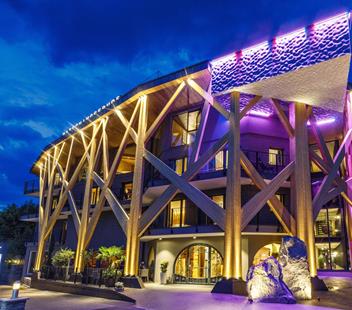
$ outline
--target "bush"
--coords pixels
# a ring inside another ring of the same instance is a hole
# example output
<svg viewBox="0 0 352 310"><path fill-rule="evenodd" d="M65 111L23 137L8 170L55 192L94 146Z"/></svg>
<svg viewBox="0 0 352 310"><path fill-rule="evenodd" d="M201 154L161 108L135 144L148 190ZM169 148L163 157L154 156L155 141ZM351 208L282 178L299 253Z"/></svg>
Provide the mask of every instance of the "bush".
<svg viewBox="0 0 352 310"><path fill-rule="evenodd" d="M107 247L103 246L99 248L99 254L95 257L108 265L108 267L115 269L119 268L122 262L125 258L125 252L122 247L115 246Z"/></svg>
<svg viewBox="0 0 352 310"><path fill-rule="evenodd" d="M63 248L58 250L57 250L52 258L52 262L53 266L58 267L64 267L69 266L71 259L73 259L75 252L72 250L67 248Z"/></svg>

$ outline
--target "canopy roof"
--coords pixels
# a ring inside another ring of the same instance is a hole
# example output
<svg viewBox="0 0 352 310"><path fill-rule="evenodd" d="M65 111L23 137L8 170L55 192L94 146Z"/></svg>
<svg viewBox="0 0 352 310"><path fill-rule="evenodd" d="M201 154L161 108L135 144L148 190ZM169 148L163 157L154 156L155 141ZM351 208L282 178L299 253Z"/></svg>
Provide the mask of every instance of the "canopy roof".
<svg viewBox="0 0 352 310"><path fill-rule="evenodd" d="M289 101L300 102L337 111L342 111L348 80L348 76L350 68L351 52L350 13L344 13L297 30L293 32L259 44L211 61L212 73L212 89L213 95L219 95L236 90L241 92Z"/></svg>

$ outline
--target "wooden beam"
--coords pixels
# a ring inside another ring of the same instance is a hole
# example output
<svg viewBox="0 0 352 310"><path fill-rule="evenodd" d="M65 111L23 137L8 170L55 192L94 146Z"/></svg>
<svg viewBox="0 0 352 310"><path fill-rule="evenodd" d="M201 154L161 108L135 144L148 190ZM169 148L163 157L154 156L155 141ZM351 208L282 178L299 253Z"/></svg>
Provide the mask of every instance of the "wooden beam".
<svg viewBox="0 0 352 310"><path fill-rule="evenodd" d="M147 122L147 97L143 95L140 99L141 103L139 111L138 132L136 142L136 150L134 171L133 178L133 183L132 194L129 217L127 228L126 251L125 275L134 276L138 276L139 247L138 227L139 219L141 214L142 208L143 185L144 177L144 161L143 156Z"/></svg>
<svg viewBox="0 0 352 310"><path fill-rule="evenodd" d="M202 144L204 134L207 122L210 109L210 104L206 101L205 101L202 108L200 124L198 129L197 130L195 140L192 145L191 149L191 153L189 157L189 164L191 164L196 161L198 160L199 154Z"/></svg>
<svg viewBox="0 0 352 310"><path fill-rule="evenodd" d="M278 175L273 178L269 184L268 184L245 204L242 209L242 231L249 223L257 214L266 203L268 201L272 198L285 181L287 180L294 170L294 162L289 163Z"/></svg>
<svg viewBox="0 0 352 310"><path fill-rule="evenodd" d="M286 115L281 106L279 101L276 99L271 99L271 101L272 105L282 124L290 138L293 138L295 134L294 135L294 130L289 121Z"/></svg>
<svg viewBox="0 0 352 310"><path fill-rule="evenodd" d="M96 147L97 147L96 139L95 137L97 133L97 126L93 126L93 134L94 138L91 139L92 145L91 143L88 166L86 177L85 188L83 202L81 213L80 227L78 235L78 241L75 256L74 268L75 272L82 272L84 268L84 260L85 242L86 234L89 218L90 204L91 200L91 196L93 181L93 171L95 164Z"/></svg>
<svg viewBox="0 0 352 310"><path fill-rule="evenodd" d="M241 264L242 258L241 221L242 217L241 194L241 179L240 156L240 94L237 92L231 92L229 123L230 131L228 143L228 164L226 186L226 218L224 230L224 277L228 278L242 279L242 268Z"/></svg>
<svg viewBox="0 0 352 310"><path fill-rule="evenodd" d="M111 208L115 216L121 227L125 233L126 234L127 227L127 223L129 218L126 212L110 188L107 188L106 191L105 196L108 201ZM105 182L101 178L95 171L93 174L94 182L103 190L105 186Z"/></svg>
<svg viewBox="0 0 352 310"><path fill-rule="evenodd" d="M147 130L145 143L147 143L154 134L159 127L162 122L165 118L170 110L172 106L172 105L179 95L184 88L186 84L183 80L171 97L162 110L153 123L148 130Z"/></svg>
<svg viewBox="0 0 352 310"><path fill-rule="evenodd" d="M194 80L190 79L188 79L187 82L187 84L191 86L198 94L206 100L222 115L227 119L229 119L229 115L230 113L219 103L214 99L212 95L198 85Z"/></svg>
<svg viewBox="0 0 352 310"><path fill-rule="evenodd" d="M255 96L255 97L251 99L247 105L240 111L240 119L241 119L246 116L249 111L262 99L262 96Z"/></svg>
<svg viewBox="0 0 352 310"><path fill-rule="evenodd" d="M295 235L296 233L296 222L294 218L290 213L275 195L268 200L268 204L270 208L275 215L278 220L288 234ZM254 166L242 151L240 151L241 161L241 165L242 167L258 189L262 189L266 187L266 182L256 170Z"/></svg>
<svg viewBox="0 0 352 310"><path fill-rule="evenodd" d="M217 204L201 191L189 183L183 178L176 173L171 168L150 152L146 149L144 152L144 157L166 178L175 186L181 191L199 208L213 220L220 227L224 229L225 218L225 214L224 209L218 206Z"/></svg>
<svg viewBox="0 0 352 310"><path fill-rule="evenodd" d="M178 191L178 187L172 184L167 187L167 188L143 213L140 219L139 224L139 228L138 233L140 237L156 218L157 218L167 205L171 201ZM201 169L203 167L220 151L224 148L228 140L229 132L228 132L218 140L207 150L203 153L195 163L188 167L188 170L181 177L186 181L192 180Z"/></svg>
<svg viewBox="0 0 352 310"><path fill-rule="evenodd" d="M290 159L295 161L295 168L293 176L291 178L291 196L293 196L293 205L295 208L296 214L297 236L306 243L307 247L309 267L311 277L315 277L317 274L315 241L313 212L311 188L311 180L309 156L309 147L307 123L307 108L305 104L301 103L291 103L289 108L290 110L290 119L294 125L294 130L295 136L290 138Z"/></svg>
<svg viewBox="0 0 352 310"><path fill-rule="evenodd" d="M106 132L106 128L108 121L108 119L107 118L104 122L103 127L103 159L102 164L103 168L104 178L106 180L108 176L109 170L109 152L108 141L108 137Z"/></svg>
<svg viewBox="0 0 352 310"><path fill-rule="evenodd" d="M89 144L87 149L83 154L78 164L77 165L75 170L70 180L67 185L66 189L65 189L63 194L49 220L44 237L44 240L48 238L51 232L51 231L55 224L57 219L60 214L62 209L66 202L68 197L67 196L68 190L72 189L76 182L80 172L87 158L90 147L91 147L92 141L94 141L95 136L99 129L101 125L101 122L98 126L96 133L93 133L93 136Z"/></svg>
<svg viewBox="0 0 352 310"><path fill-rule="evenodd" d="M101 214L106 201L106 198L108 190L111 186L114 180L119 163L120 164L121 160L126 148L129 135L129 129L133 124L135 120L139 107L140 101L138 101L135 107L131 117L121 141L110 168L109 174L107 179L105 182L104 188L101 190L100 197L91 217L88 227L87 232L86 242L90 242Z"/></svg>

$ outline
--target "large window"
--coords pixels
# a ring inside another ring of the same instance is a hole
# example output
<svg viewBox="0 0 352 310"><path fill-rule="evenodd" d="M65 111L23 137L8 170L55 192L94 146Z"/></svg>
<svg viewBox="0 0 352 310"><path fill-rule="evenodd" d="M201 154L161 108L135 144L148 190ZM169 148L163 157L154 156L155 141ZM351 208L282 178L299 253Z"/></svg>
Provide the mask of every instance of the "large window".
<svg viewBox="0 0 352 310"><path fill-rule="evenodd" d="M185 249L180 253L176 259L175 264L174 270L175 274L175 282L192 283L214 283L222 276L223 262L222 258L219 252L214 248L210 246L206 245L196 244L198 245L192 245Z"/></svg>
<svg viewBox="0 0 352 310"><path fill-rule="evenodd" d="M327 142L326 145L331 157L333 158L334 156L335 141L329 141L331 142ZM321 172L321 170L312 160L311 165L311 172L314 173ZM321 154L320 150L318 149L317 145L313 145L312 147L313 151L314 152L320 157L322 157Z"/></svg>
<svg viewBox="0 0 352 310"><path fill-rule="evenodd" d="M183 145L190 144L194 141L196 132L198 128L199 124L200 116L200 109L195 111L182 113L174 117L172 123L172 146L178 146Z"/></svg>
<svg viewBox="0 0 352 310"><path fill-rule="evenodd" d="M269 148L269 159L268 161L269 165L275 165L280 166L284 165L283 149L277 148Z"/></svg>
<svg viewBox="0 0 352 310"><path fill-rule="evenodd" d="M124 183L123 186L123 200L131 200L132 196L132 194L133 184L131 183Z"/></svg>
<svg viewBox="0 0 352 310"><path fill-rule="evenodd" d="M337 237L341 236L341 209L339 208L331 208L327 209L321 209L316 220L315 225L315 233L316 237Z"/></svg>
<svg viewBox="0 0 352 310"><path fill-rule="evenodd" d="M169 208L169 226L172 227L178 227L187 226L189 225L185 225L186 207L186 200L182 199L184 200L177 200L171 201Z"/></svg>
<svg viewBox="0 0 352 310"><path fill-rule="evenodd" d="M210 198L218 205L222 208L224 208L224 195L215 195Z"/></svg>
<svg viewBox="0 0 352 310"><path fill-rule="evenodd" d="M317 263L319 269L339 270L346 269L346 262L344 242L344 234L342 234L342 209L337 207L333 208L327 208L321 209L315 222L315 228Z"/></svg>

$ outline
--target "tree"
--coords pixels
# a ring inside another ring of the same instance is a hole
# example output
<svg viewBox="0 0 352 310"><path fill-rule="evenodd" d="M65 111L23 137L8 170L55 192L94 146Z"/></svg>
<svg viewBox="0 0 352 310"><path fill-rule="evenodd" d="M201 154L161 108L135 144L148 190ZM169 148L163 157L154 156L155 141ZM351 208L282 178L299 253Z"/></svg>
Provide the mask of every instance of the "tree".
<svg viewBox="0 0 352 310"><path fill-rule="evenodd" d="M72 259L73 259L75 252L72 250L68 248L64 248L57 250L52 258L52 262L53 266L58 267L67 267Z"/></svg>
<svg viewBox="0 0 352 310"><path fill-rule="evenodd" d="M25 243L33 240L33 237L35 229L35 223L30 222L20 221L20 218L25 215L37 213L37 206L31 201L25 203L19 207L15 204L12 204L0 211L0 242L6 242L8 247L8 251L7 255L9 259L13 258L24 257L26 248L25 247Z"/></svg>
<svg viewBox="0 0 352 310"><path fill-rule="evenodd" d="M125 252L122 247L115 246L107 247L103 246L99 248L99 252L96 258L101 260L103 262L107 263L109 267L114 268L118 268L125 257Z"/></svg>

